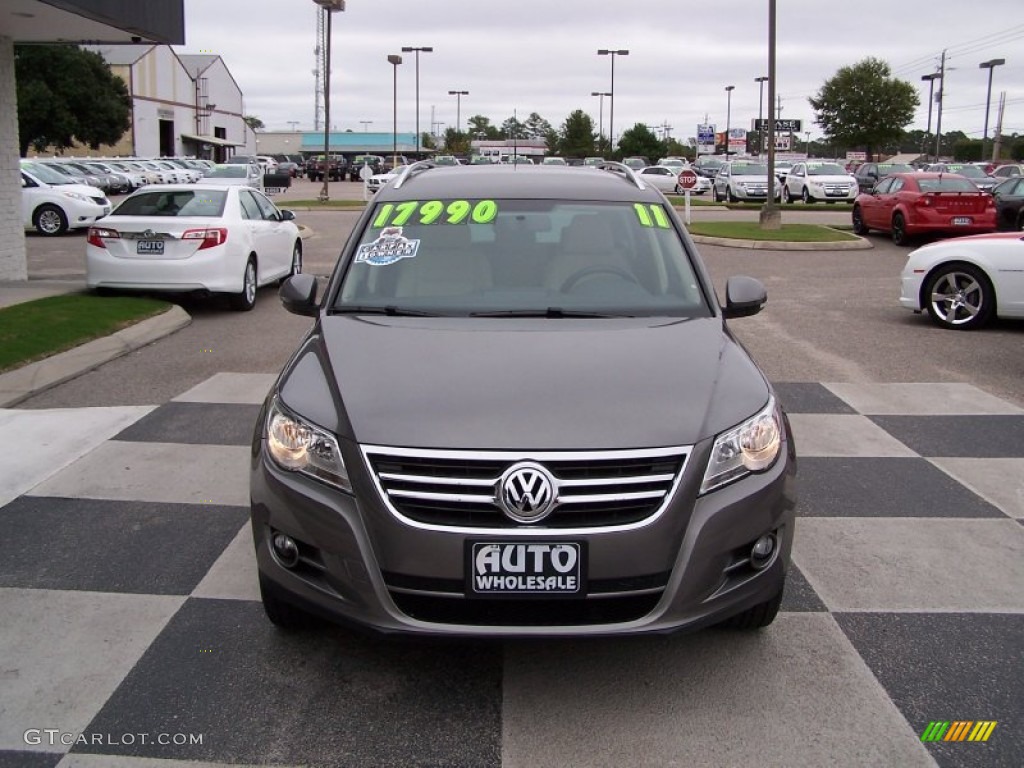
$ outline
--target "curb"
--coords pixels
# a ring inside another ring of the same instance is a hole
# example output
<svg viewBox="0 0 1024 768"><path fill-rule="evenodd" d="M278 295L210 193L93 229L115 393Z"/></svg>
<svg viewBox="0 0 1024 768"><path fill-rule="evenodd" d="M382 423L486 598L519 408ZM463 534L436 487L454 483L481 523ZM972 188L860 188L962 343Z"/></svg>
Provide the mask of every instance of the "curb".
<svg viewBox="0 0 1024 768"><path fill-rule="evenodd" d="M873 249L873 244L864 238L857 236L856 240L850 241L820 242L764 241L713 237L689 233L690 237L695 243L717 245L738 248L761 250L810 251L832 251Z"/></svg>
<svg viewBox="0 0 1024 768"><path fill-rule="evenodd" d="M168 311L128 327L108 336L98 338L66 351L0 375L0 407L10 407L38 393L67 381L99 366L173 333L188 325L192 318L179 305L173 305Z"/></svg>

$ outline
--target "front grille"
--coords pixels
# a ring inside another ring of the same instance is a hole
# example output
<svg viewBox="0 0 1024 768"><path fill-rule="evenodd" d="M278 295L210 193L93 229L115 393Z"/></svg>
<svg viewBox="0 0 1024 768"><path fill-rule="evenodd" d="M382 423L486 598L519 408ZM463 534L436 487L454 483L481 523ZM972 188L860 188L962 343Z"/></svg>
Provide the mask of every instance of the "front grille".
<svg viewBox="0 0 1024 768"><path fill-rule="evenodd" d="M501 599L465 599L393 593L392 597L398 609L412 618L427 622L499 627L546 626L577 626L607 624L637 620L650 613L660 600L661 594L647 594L597 599L547 599L539 600Z"/></svg>
<svg viewBox="0 0 1024 768"><path fill-rule="evenodd" d="M660 513L671 496L682 472L690 450L684 447L600 452L548 452L534 453L482 451L477 452L407 449L366 446L362 447L373 478L384 501L393 513L414 523L451 528L522 530L523 524L507 517L498 503L499 483L504 472L521 460L541 464L553 477L555 489L554 511L528 530L622 526L642 522Z"/></svg>

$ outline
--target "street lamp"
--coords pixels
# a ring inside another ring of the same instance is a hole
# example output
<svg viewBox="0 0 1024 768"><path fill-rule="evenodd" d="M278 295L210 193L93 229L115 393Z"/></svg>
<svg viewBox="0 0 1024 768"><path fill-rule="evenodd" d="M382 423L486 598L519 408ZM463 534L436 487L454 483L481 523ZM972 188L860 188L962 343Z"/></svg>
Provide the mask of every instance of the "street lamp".
<svg viewBox="0 0 1024 768"><path fill-rule="evenodd" d="M420 148L419 111L419 56L420 52L432 52L433 48L429 46L420 47L404 46L401 49L402 52L415 52L416 72L415 76L416 80L416 118L415 122L416 128L416 151L417 159L419 159Z"/></svg>
<svg viewBox="0 0 1024 768"><path fill-rule="evenodd" d="M988 88L987 92L984 130L981 155L981 159L985 160L985 144L987 140L987 134L990 104L993 71L996 66L1005 65L1005 59L999 58L983 62L979 64L979 68L988 69Z"/></svg>
<svg viewBox="0 0 1024 768"><path fill-rule="evenodd" d="M324 157L324 169L323 188L319 196L320 201L325 202L329 200L329 191L330 155L329 151L330 101L331 48L332 32L332 19L333 13L345 10L345 0L314 0L314 3L326 14L326 64L324 76L325 90Z"/></svg>
<svg viewBox="0 0 1024 768"><path fill-rule="evenodd" d="M934 72L921 77L921 81L929 81L928 113L928 117L926 134L930 134L931 128L933 99L934 81L941 78L941 74L938 72Z"/></svg>
<svg viewBox="0 0 1024 768"><path fill-rule="evenodd" d="M729 153L730 138L731 118L731 93L735 87L734 85L725 86L725 90L727 93L727 118L725 140L725 149L726 159L728 159Z"/></svg>
<svg viewBox="0 0 1024 768"><path fill-rule="evenodd" d="M392 168L397 167L397 66L402 64L402 57L398 55L387 55L388 62L393 65L393 149Z"/></svg>
<svg viewBox="0 0 1024 768"><path fill-rule="evenodd" d="M599 145L602 149L600 150L603 155L604 152L603 147L604 143L603 126L603 100L605 96L611 96L611 93L607 92L592 92L591 95L600 97L599 100Z"/></svg>
<svg viewBox="0 0 1024 768"><path fill-rule="evenodd" d="M758 125L758 149L757 154L759 157L764 147L762 122L763 116L763 96L764 84L769 78L765 76L755 78L755 82L759 83L759 102Z"/></svg>
<svg viewBox="0 0 1024 768"><path fill-rule="evenodd" d="M367 127L368 125L373 123L373 121L371 120L360 120L359 122L363 125L364 129L364 133L367 132Z"/></svg>
<svg viewBox="0 0 1024 768"><path fill-rule="evenodd" d="M469 95L469 92L464 90L449 90L448 95L456 95L457 99L457 115L456 132L461 134L461 95Z"/></svg>
<svg viewBox="0 0 1024 768"><path fill-rule="evenodd" d="M614 83L615 57L629 55L629 49L619 49L615 50L609 49L598 49L597 55L607 55L611 57L611 70L610 103L609 136L609 150L610 154L614 155Z"/></svg>

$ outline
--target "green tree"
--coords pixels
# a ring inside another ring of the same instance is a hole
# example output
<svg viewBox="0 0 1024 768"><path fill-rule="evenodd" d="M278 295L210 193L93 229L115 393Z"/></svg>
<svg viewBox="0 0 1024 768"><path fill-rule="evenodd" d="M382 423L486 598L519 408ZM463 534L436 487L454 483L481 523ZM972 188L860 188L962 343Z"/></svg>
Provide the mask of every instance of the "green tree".
<svg viewBox="0 0 1024 768"><path fill-rule="evenodd" d="M78 142L97 150L102 145L116 143L130 127L131 98L124 82L110 71L110 67L100 55L71 45L17 45L15 49L15 73L17 90L20 152L23 157L31 145L40 152L50 145L61 151Z"/></svg>
<svg viewBox="0 0 1024 768"><path fill-rule="evenodd" d="M260 130L264 129L265 125L261 119L255 116L247 116L242 119L254 132Z"/></svg>
<svg viewBox="0 0 1024 768"><path fill-rule="evenodd" d="M528 139L532 137L525 123L521 122L514 116L506 119L503 123L500 130L504 138L509 139Z"/></svg>
<svg viewBox="0 0 1024 768"><path fill-rule="evenodd" d="M623 132L620 136L618 144L618 155L623 156L645 156L652 162L657 162L664 148L663 144L648 126L638 123Z"/></svg>
<svg viewBox="0 0 1024 768"><path fill-rule="evenodd" d="M904 129L913 119L919 100L916 89L910 83L892 77L889 65L883 61L870 57L854 65L840 68L836 74L821 87L816 96L807 99L815 112L815 121L822 129L826 139L848 148L863 147L872 160L875 149L890 144L898 144Z"/></svg>
<svg viewBox="0 0 1024 768"><path fill-rule="evenodd" d="M523 124L528 138L545 138L552 130L551 124L537 113L533 111Z"/></svg>
<svg viewBox="0 0 1024 768"><path fill-rule="evenodd" d="M559 146L560 154L566 157L574 157L581 158L595 154L594 145L596 134L593 121L583 110L577 109L567 117L561 128Z"/></svg>
<svg viewBox="0 0 1024 768"><path fill-rule="evenodd" d="M475 115L467 119L468 131L469 135L473 138L481 138L491 140L497 140L503 138L499 129L491 124L490 119L481 115Z"/></svg>
<svg viewBox="0 0 1024 768"><path fill-rule="evenodd" d="M444 146L446 151L451 154L470 154L470 138L468 134L459 131L454 128L446 128L444 135Z"/></svg>

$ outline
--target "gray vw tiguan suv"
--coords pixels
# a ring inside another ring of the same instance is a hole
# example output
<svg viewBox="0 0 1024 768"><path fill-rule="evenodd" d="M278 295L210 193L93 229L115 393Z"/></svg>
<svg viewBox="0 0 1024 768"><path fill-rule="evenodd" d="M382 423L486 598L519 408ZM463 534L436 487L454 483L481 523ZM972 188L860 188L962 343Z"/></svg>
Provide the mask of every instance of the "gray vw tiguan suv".
<svg viewBox="0 0 1024 768"><path fill-rule="evenodd" d="M793 539L795 454L787 420L764 375L730 333L726 319L758 313L766 299L764 285L749 277L730 278L724 308L684 227L665 197L618 163L595 169L547 167L440 168L423 162L408 167L376 195L356 226L320 299L315 277L296 274L280 289L287 310L314 318L313 326L281 373L264 404L254 436L251 467L251 515L263 602L270 621L284 627L303 626L317 616L391 633L519 637L650 633L719 623L752 629L770 624L779 609Z"/></svg>

